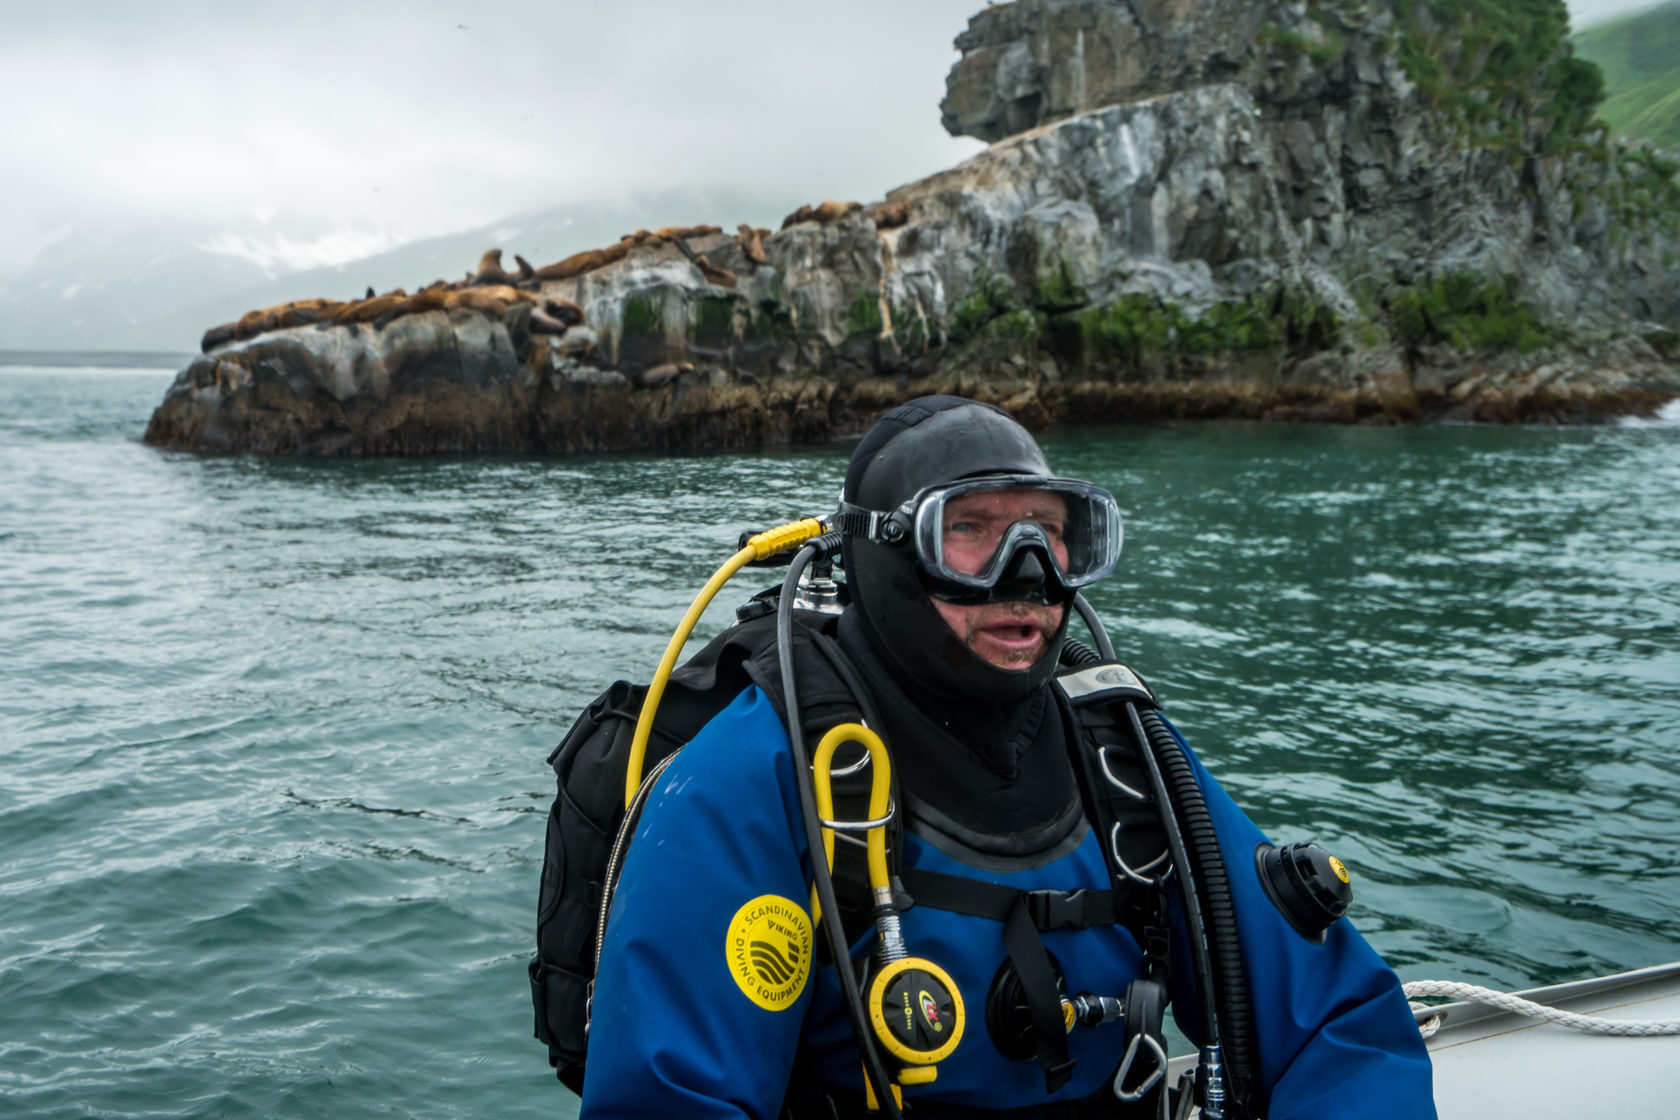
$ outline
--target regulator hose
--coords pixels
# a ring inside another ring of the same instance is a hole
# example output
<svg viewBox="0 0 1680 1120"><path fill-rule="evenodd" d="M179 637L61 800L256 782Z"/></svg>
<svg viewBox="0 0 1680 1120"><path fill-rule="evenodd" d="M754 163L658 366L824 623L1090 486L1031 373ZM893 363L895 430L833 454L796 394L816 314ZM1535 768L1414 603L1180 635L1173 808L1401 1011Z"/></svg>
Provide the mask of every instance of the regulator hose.
<svg viewBox="0 0 1680 1120"><path fill-rule="evenodd" d="M840 910L824 854L826 845L816 806L810 763L805 747L794 677L792 603L797 594L798 582L806 567L824 550L826 541L804 545L790 565L778 600L776 632L788 736L813 878L813 887L822 914L828 917L823 922L841 994L860 1051L864 1073L887 1120L903 1120L876 1046L840 919Z"/></svg>
<svg viewBox="0 0 1680 1120"><path fill-rule="evenodd" d="M1098 645L1095 651L1071 638L1067 639L1062 660L1068 661L1067 645L1077 651L1081 651L1091 660L1071 663L1090 664L1102 659L1117 661L1117 656L1100 618L1082 594L1076 592L1072 604Z"/></svg>
<svg viewBox="0 0 1680 1120"><path fill-rule="evenodd" d="M735 573L750 563L763 560L825 532L825 524L819 519L802 519L748 537L738 551L716 571L691 604L669 642L649 686L638 717L627 762L624 792L625 809L629 809L642 782L647 747L665 687L676 665L677 659L708 604Z"/></svg>

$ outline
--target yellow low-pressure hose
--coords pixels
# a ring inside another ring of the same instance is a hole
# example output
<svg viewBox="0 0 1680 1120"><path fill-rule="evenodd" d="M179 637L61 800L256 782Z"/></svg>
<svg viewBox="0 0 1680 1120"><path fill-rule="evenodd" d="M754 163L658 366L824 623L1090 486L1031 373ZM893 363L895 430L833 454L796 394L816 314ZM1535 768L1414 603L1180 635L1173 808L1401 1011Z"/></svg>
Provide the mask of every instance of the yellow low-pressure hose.
<svg viewBox="0 0 1680 1120"><path fill-rule="evenodd" d="M827 531L819 519L804 519L776 527L754 536L714 574L694 600L669 642L649 688L639 716L628 759L625 787L625 808L629 808L642 781L647 746L651 733L654 717L668 679L689 636L713 598L740 568L755 560L762 560L800 544Z"/></svg>
<svg viewBox="0 0 1680 1120"><path fill-rule="evenodd" d="M883 742L876 733L859 723L844 723L834 727L821 739L812 760L813 781L818 817L824 821L834 820L831 768L833 757L840 744L856 742L866 747L871 759L872 780L867 819L873 821L881 820L887 816L890 806L891 773L889 755ZM883 823L868 830L866 842L868 871L871 886L877 891L891 892L886 853L886 827ZM832 874L834 859L834 830L824 825L822 835L826 865ZM813 926L820 921L820 908L813 886L811 901Z"/></svg>

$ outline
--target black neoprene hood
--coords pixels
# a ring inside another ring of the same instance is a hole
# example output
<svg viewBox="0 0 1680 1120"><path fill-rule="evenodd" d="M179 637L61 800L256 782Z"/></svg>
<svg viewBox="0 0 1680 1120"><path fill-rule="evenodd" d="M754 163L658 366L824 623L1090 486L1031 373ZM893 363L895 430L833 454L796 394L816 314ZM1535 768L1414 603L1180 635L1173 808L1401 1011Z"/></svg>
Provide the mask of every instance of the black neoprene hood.
<svg viewBox="0 0 1680 1120"><path fill-rule="evenodd" d="M1052 476L1049 464L1030 434L999 408L958 397L938 396L916 399L889 412L870 429L851 456L843 493L844 501L873 510L893 510L925 488L965 478L999 474ZM843 543L843 561L851 593L872 646L896 671L937 695L1006 701L1023 697L1046 683L1055 669L1067 623L1066 613L1043 659L1022 671L998 668L973 653L947 625L932 604L911 547L886 545L848 534Z"/></svg>

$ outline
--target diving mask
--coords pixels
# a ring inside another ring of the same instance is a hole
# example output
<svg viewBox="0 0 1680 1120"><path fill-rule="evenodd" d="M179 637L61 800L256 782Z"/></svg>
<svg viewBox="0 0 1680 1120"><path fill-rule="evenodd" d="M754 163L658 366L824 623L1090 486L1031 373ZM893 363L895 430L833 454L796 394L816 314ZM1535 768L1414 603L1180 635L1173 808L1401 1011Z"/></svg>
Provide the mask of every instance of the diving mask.
<svg viewBox="0 0 1680 1120"><path fill-rule="evenodd" d="M919 568L944 599L989 598L1000 582L1017 580L1023 568L1036 569L1028 554L1038 553L1053 569L1042 575L1067 595L1112 573L1122 545L1122 519L1112 494L1086 481L1009 473L972 478L925 488L893 511L877 511L842 502L837 521L842 530L883 544L913 546Z"/></svg>

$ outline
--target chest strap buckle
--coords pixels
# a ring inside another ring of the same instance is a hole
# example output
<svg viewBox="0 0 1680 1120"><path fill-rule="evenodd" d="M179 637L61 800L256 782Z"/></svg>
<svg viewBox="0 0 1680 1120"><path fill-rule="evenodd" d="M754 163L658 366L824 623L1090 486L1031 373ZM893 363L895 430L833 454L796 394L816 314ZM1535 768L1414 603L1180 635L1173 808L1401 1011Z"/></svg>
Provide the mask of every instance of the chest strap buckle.
<svg viewBox="0 0 1680 1120"><path fill-rule="evenodd" d="M1021 895L1026 904L1026 912L1039 930L1084 930L1096 925L1104 925L1117 919L1114 910L1114 891L1078 889L1080 890L1022 890Z"/></svg>

